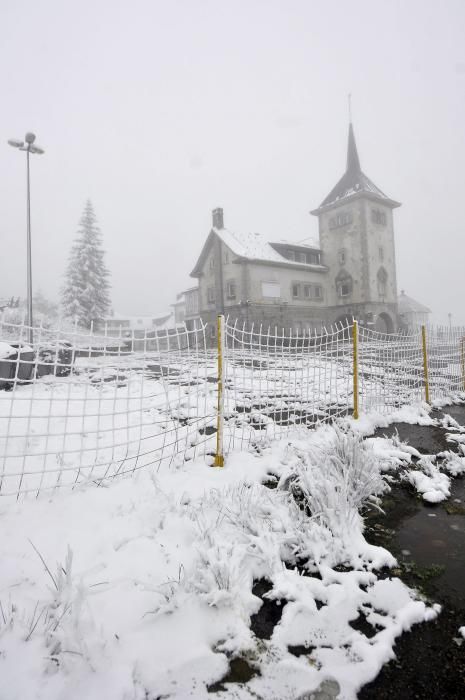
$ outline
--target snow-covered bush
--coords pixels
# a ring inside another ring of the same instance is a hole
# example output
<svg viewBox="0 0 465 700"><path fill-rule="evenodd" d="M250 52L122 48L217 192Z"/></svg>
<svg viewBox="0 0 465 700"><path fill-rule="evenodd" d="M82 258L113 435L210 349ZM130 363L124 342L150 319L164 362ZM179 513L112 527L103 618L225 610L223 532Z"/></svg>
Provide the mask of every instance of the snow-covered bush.
<svg viewBox="0 0 465 700"><path fill-rule="evenodd" d="M330 529L334 535L341 536L353 529L354 525L360 523L360 511L367 505L378 507L378 496L389 488L383 478L378 461L371 446L358 435L351 432L344 432L340 427L334 427L331 438L323 446L313 446L305 450L298 450L299 460L296 467L295 479L291 488L302 497L313 519Z"/></svg>

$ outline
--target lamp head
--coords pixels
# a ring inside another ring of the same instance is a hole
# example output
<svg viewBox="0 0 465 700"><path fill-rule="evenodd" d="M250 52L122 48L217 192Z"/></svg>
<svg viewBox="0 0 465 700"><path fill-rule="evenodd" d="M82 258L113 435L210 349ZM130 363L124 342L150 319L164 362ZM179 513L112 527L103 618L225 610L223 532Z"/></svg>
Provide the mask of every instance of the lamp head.
<svg viewBox="0 0 465 700"><path fill-rule="evenodd" d="M9 139L8 142L8 144L14 147L19 148L23 146L24 144L24 142L19 140L13 139Z"/></svg>
<svg viewBox="0 0 465 700"><path fill-rule="evenodd" d="M34 133L30 132L27 132L25 136L25 141L30 145L34 143L36 137Z"/></svg>

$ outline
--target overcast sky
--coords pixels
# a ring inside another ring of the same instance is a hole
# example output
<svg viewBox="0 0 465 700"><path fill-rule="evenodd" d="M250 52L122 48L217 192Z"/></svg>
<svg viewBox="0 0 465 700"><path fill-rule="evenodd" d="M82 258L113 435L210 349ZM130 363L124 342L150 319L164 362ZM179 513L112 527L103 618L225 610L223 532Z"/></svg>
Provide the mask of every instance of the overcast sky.
<svg viewBox="0 0 465 700"><path fill-rule="evenodd" d="M352 92L354 126L363 170L388 196L404 203L395 213L398 287L431 308L437 321L465 322L465 178L465 0L113 0L0 0L0 296L25 295L25 158L5 142L32 129L46 154L32 157L32 216L34 287L57 299L69 251L86 198L91 197L103 235L112 282L113 309L122 314L154 314L166 310L177 292L195 283L189 276L210 227L212 208L223 206L226 226L232 230L259 231L271 240L317 237L317 220L308 213L321 202L345 170L347 130L347 93Z"/></svg>

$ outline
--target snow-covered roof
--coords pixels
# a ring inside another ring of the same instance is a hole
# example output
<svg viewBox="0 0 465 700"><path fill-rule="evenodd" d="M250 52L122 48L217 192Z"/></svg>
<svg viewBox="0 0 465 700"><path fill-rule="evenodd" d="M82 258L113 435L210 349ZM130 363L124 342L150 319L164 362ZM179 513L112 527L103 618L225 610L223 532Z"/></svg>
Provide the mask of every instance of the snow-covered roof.
<svg viewBox="0 0 465 700"><path fill-rule="evenodd" d="M276 241L271 243L271 245L287 246L292 247L303 248L307 248L310 250L316 250L320 251L320 245L318 240L311 237L308 237L301 241L293 241L286 239L280 239Z"/></svg>
<svg viewBox="0 0 465 700"><path fill-rule="evenodd" d="M262 234L258 233L237 233L224 228L221 229L213 227L191 275L195 277L201 272L202 265L204 261L211 242L211 236L217 236L237 257L255 262L276 264L293 267L305 267L312 269L327 270L326 266L289 260L278 252L271 243L266 240ZM298 244L287 241L280 241L278 245L286 245L290 247L294 246L302 248L310 248L319 250L319 246L313 246Z"/></svg>
<svg viewBox="0 0 465 700"><path fill-rule="evenodd" d="M275 262L283 262L284 258L272 248L269 242L268 243L260 233L234 233L226 229L218 229L214 228L213 230L216 234L234 254L240 257L256 260Z"/></svg>
<svg viewBox="0 0 465 700"><path fill-rule="evenodd" d="M410 297L406 295L403 290L398 297L398 310L399 314L412 313L416 313L427 314L432 312L429 308Z"/></svg>

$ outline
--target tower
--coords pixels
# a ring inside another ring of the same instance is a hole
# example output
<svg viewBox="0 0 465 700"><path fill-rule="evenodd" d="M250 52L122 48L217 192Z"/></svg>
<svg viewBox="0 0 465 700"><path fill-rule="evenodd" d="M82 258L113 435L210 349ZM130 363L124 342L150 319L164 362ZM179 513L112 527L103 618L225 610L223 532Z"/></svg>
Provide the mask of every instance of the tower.
<svg viewBox="0 0 465 700"><path fill-rule="evenodd" d="M319 219L319 235L324 264L328 266L327 306L331 322L354 317L369 326L390 333L397 327L397 291L393 215L393 210L401 204L388 197L362 172L352 122L349 127L346 172L317 209L310 212Z"/></svg>

